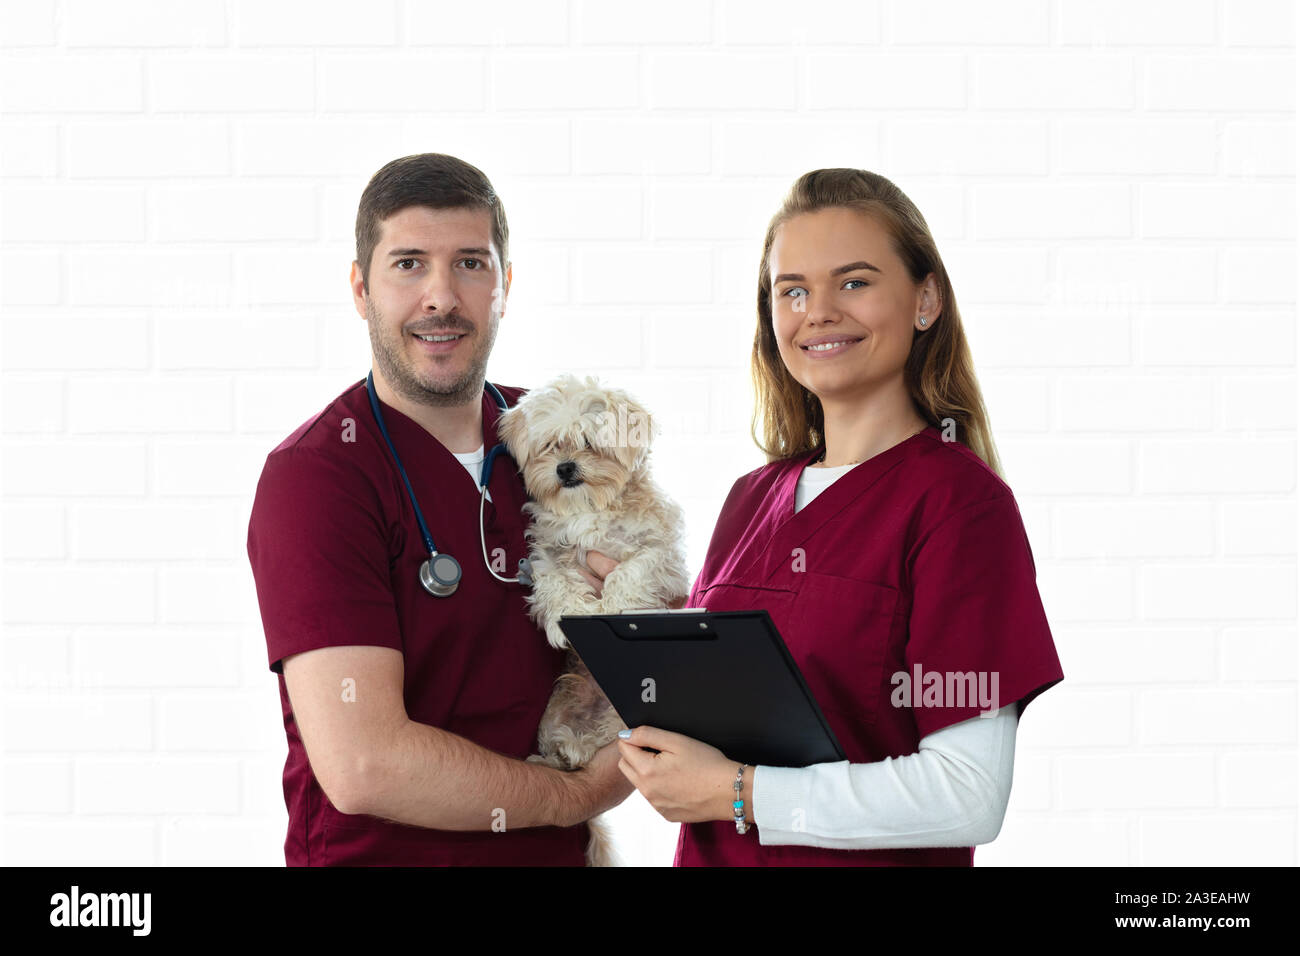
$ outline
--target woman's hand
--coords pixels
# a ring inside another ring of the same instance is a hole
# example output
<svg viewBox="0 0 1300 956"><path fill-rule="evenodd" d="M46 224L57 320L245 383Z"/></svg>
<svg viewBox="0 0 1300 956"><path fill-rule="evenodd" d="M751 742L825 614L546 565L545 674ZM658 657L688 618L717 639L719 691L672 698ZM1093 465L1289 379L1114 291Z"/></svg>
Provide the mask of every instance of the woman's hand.
<svg viewBox="0 0 1300 956"><path fill-rule="evenodd" d="M657 811L668 821L685 823L733 820L734 781L739 764L708 744L683 735L648 726L639 726L631 730L628 738L619 740L621 759L619 769ZM751 795L753 767L746 767L743 794L747 819L753 820ZM658 754L646 752L643 747L659 750Z"/></svg>

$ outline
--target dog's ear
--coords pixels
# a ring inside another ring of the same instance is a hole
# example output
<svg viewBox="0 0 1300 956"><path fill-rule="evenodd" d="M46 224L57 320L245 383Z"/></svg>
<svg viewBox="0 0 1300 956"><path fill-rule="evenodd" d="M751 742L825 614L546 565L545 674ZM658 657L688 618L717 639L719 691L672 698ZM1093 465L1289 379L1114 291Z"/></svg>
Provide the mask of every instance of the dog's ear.
<svg viewBox="0 0 1300 956"><path fill-rule="evenodd" d="M497 421L497 434L500 441L504 443L519 469L522 470L532 453L524 410L517 404L502 414Z"/></svg>
<svg viewBox="0 0 1300 956"><path fill-rule="evenodd" d="M658 424L646 408L626 393L620 392L611 393L611 401L616 409L622 407L620 430L626 429L625 440L620 442L619 456L625 466L631 471L638 471L647 464L650 447L658 431Z"/></svg>

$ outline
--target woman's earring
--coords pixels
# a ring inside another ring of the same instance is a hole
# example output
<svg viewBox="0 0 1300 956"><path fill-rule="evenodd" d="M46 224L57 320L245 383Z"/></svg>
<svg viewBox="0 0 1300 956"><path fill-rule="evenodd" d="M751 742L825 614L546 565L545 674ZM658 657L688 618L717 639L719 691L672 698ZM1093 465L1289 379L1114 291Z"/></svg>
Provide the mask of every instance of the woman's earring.
<svg viewBox="0 0 1300 956"><path fill-rule="evenodd" d="M927 321L924 316L919 316L920 326L925 327Z"/></svg>

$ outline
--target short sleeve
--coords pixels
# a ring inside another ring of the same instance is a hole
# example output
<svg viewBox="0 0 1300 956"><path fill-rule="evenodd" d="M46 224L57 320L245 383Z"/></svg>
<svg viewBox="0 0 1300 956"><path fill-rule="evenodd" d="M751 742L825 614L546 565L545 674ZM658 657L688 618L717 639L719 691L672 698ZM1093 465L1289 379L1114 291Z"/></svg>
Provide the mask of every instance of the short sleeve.
<svg viewBox="0 0 1300 956"><path fill-rule="evenodd" d="M250 518L247 544L266 638L270 670L280 673L282 659L300 652L328 646L371 645L402 649L399 621L389 571L389 547L377 491L364 474L347 463L333 461L317 450L289 447L269 455L260 478Z"/></svg>
<svg viewBox="0 0 1300 956"><path fill-rule="evenodd" d="M892 675L895 704L912 706L920 737L983 713L993 713L1009 703L1019 700L1021 713L1032 699L1064 678L1037 586L1035 565L1020 514L1013 497L1006 495L965 508L941 521L919 541L909 565L913 596L905 652L906 676Z"/></svg>

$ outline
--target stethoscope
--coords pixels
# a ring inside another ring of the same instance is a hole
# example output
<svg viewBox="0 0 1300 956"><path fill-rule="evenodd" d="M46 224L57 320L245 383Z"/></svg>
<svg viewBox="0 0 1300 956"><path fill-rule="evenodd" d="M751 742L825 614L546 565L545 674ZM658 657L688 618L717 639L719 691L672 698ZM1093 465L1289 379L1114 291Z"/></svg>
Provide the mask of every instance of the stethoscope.
<svg viewBox="0 0 1300 956"><path fill-rule="evenodd" d="M371 408L407 489L429 557L419 568L419 581L426 591L435 597L446 597L456 593L462 574L458 561L449 554L438 552L418 505L410 481L388 433L380 409L371 371L368 375L366 382ZM503 443L497 443L485 457L480 478L480 534L484 564L495 579L508 584L517 583L529 588L532 584L530 564L526 558L518 562L519 572L515 578L505 578L492 569L487 556L484 526L484 505L495 458L502 453L508 454ZM493 398L502 413L509 408L500 391L491 383L485 380L484 388Z"/></svg>

